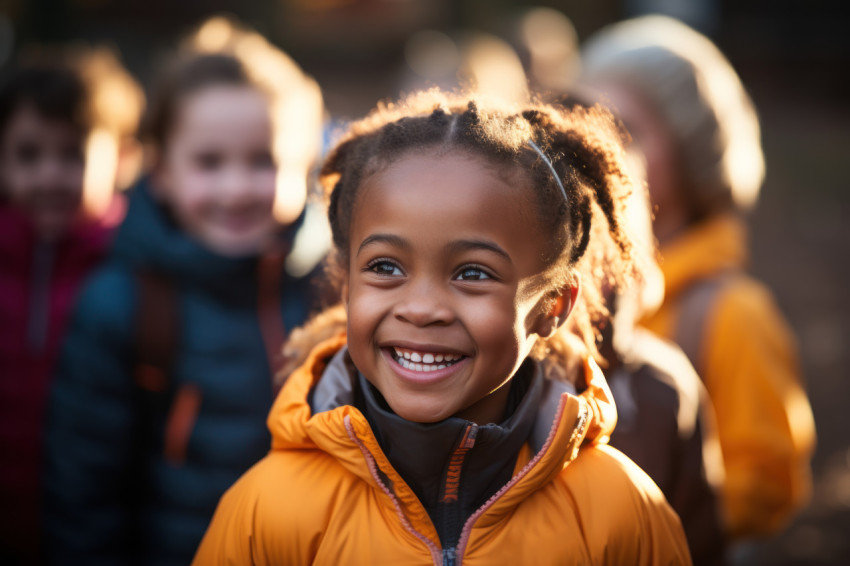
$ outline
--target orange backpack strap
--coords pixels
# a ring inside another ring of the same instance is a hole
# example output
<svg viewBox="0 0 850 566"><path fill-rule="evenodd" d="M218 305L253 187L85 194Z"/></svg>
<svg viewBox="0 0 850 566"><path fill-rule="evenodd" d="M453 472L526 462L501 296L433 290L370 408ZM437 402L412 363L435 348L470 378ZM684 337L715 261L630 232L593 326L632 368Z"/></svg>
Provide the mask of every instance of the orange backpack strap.
<svg viewBox="0 0 850 566"><path fill-rule="evenodd" d="M154 430L156 421L164 421L165 427L162 449L165 458L174 465L181 465L185 460L187 447L201 405L201 389L193 383L186 383L175 389L172 380L173 367L180 344L180 322L178 298L173 284L165 277L152 271L143 270L136 273L138 292L134 378L138 392L138 417L142 442L152 450L159 450L158 441L148 435Z"/></svg>
<svg viewBox="0 0 850 566"><path fill-rule="evenodd" d="M679 310L676 321L674 340L685 353L700 376L704 377L705 365L703 346L706 329L710 314L720 294L736 277L737 273L733 271L725 271L715 276L695 282L683 292L679 305Z"/></svg>

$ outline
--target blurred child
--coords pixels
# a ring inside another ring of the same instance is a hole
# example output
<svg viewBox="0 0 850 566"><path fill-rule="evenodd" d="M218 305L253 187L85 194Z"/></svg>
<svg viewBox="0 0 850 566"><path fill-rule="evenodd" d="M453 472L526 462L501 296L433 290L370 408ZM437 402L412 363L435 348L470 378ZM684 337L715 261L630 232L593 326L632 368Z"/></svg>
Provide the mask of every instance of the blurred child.
<svg viewBox="0 0 850 566"><path fill-rule="evenodd" d="M813 418L799 373L793 337L768 289L745 273L747 250L743 214L754 204L764 173L758 121L751 102L732 66L708 39L681 23L662 16L649 16L616 24L599 32L583 45L583 81L608 96L646 159L648 187L655 210L654 232L660 242L667 296L661 308L644 321L649 328L679 343L702 377L715 409L726 474L724 491L726 530L733 537L750 537L778 532L807 500L810 492L810 460L814 443Z"/></svg>
<svg viewBox="0 0 850 566"><path fill-rule="evenodd" d="M102 52L113 61L110 75L85 76L86 63L96 50L80 51L73 60L64 52L38 58L30 55L10 69L4 70L0 79L0 368L0 518L0 563L37 562L43 415L50 377L65 328L66 319L82 280L103 256L122 206L113 197L116 170L104 165L101 154L88 150L94 134L111 124L110 118L93 103L107 79L138 95L137 99L125 96L123 110L128 122L138 121L141 110L141 91L111 53ZM96 187L86 180L95 176L103 181L99 207L86 206ZM116 150L104 156L118 162Z"/></svg>
<svg viewBox="0 0 850 566"><path fill-rule="evenodd" d="M309 279L292 277L283 269L299 229L310 163L320 144L321 97L317 87L289 58L256 35L220 18L203 25L187 44L157 87L142 132L154 151L150 175L133 188L128 213L106 264L94 275L81 294L62 353L51 398L47 444L46 501L48 548L52 562L80 564L106 563L188 564L223 491L268 450L270 438L264 422L273 398L272 374L281 361L279 351L287 330L303 322L312 306Z"/></svg>
<svg viewBox="0 0 850 566"><path fill-rule="evenodd" d="M637 325L639 318L659 307L663 297L663 277L655 261L655 250L647 190L635 187L631 195L624 227L631 232L638 276L633 286L604 285L604 297L609 316L599 322L600 352L607 362L605 372L618 412L617 427L611 436L610 444L628 456L655 481L681 519L694 565L718 566L726 563L726 544L721 517L720 492L723 476L723 463L717 438L713 410L704 387L694 369L681 349ZM608 271L609 262L603 255L586 254L579 267L588 279L594 270ZM640 162L639 156L632 155L634 162Z"/></svg>
<svg viewBox="0 0 850 566"><path fill-rule="evenodd" d="M529 99L528 83L520 60L517 54L507 42L491 34L469 30L462 30L449 35L435 30L425 30L410 36L405 47L405 70L401 78L401 92L409 92L434 87L449 90L462 87L480 97L492 98L521 103Z"/></svg>
<svg viewBox="0 0 850 566"><path fill-rule="evenodd" d="M630 242L621 229L622 195L629 185L616 132L606 112L530 105L516 113L510 105L479 106L463 97L427 91L400 103L384 106L353 126L322 168L345 312L330 311L299 336L304 344L347 319L347 330L312 350L305 364L292 374L277 399L268 421L274 438L272 451L225 494L195 559L195 564L473 564L529 563L690 564L680 522L649 478L619 452L604 445L616 417L604 379L592 359L570 347L561 329L571 310L589 326L588 312L598 305L599 281L585 281L581 300L574 266L589 248L616 246L623 279L628 275ZM589 239L591 225L608 223L602 239Z"/></svg>
<svg viewBox="0 0 850 566"><path fill-rule="evenodd" d="M580 70L580 59L578 37L574 24L563 12L550 7L536 6L522 8L506 17L501 27L506 38L516 51L520 58L531 89L535 92L546 95L560 95L570 92Z"/></svg>

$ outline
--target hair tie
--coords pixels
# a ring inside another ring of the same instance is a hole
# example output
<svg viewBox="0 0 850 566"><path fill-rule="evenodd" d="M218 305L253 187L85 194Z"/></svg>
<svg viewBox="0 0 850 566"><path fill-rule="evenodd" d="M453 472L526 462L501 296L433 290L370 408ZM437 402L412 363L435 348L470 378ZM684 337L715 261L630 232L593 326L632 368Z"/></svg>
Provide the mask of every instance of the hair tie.
<svg viewBox="0 0 850 566"><path fill-rule="evenodd" d="M533 140L529 139L527 144L535 151L548 167L564 198L565 202L569 202L569 200L563 184L558 175L552 163L540 148Z"/></svg>

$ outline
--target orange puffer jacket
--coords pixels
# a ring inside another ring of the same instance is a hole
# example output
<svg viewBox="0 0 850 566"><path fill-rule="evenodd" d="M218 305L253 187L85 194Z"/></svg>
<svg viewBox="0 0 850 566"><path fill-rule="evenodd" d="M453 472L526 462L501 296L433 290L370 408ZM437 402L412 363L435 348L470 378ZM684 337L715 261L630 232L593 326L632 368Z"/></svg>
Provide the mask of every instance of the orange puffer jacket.
<svg viewBox="0 0 850 566"><path fill-rule="evenodd" d="M521 449L512 479L467 519L456 549L442 549L435 529L423 505L385 457L365 416L348 402L313 415L307 396L322 377L330 358L345 344L341 338L318 346L304 365L292 375L278 397L268 421L273 437L272 450L224 495L194 561L196 565L238 564L281 565L327 564L400 565L452 564L477 565L510 564L582 564L667 565L691 563L679 520L650 479L620 452L592 439L606 440L616 418L607 385L594 363L585 364L588 388L582 396L560 393L543 397L535 429L543 444L536 452L527 444Z"/></svg>
<svg viewBox="0 0 850 566"><path fill-rule="evenodd" d="M745 229L742 221L733 216L720 216L693 228L661 249L666 290L665 301L661 308L644 322L648 328L679 343L689 356L704 382L715 410L718 434L725 464L726 477L724 491L728 533L735 539L773 533L781 529L809 497L811 489L810 461L815 443L814 420L798 368L794 338L767 288L743 273L747 258Z"/></svg>

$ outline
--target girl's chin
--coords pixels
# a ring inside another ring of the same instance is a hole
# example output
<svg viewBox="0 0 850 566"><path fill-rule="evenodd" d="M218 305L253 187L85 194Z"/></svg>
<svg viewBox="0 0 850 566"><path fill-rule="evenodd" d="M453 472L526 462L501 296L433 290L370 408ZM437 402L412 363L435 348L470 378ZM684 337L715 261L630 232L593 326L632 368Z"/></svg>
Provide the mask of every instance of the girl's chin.
<svg viewBox="0 0 850 566"><path fill-rule="evenodd" d="M395 404L396 406L388 402L394 413L400 417L408 421L423 424L429 424L441 421L452 416L451 414L445 414L441 411L437 410L433 411L423 410L422 406L413 407Z"/></svg>
<svg viewBox="0 0 850 566"><path fill-rule="evenodd" d="M258 234L249 234L243 233L237 234L220 232L213 234L209 234L199 239L210 249L219 254L230 257L237 257L256 254L265 248L271 239L265 232Z"/></svg>

